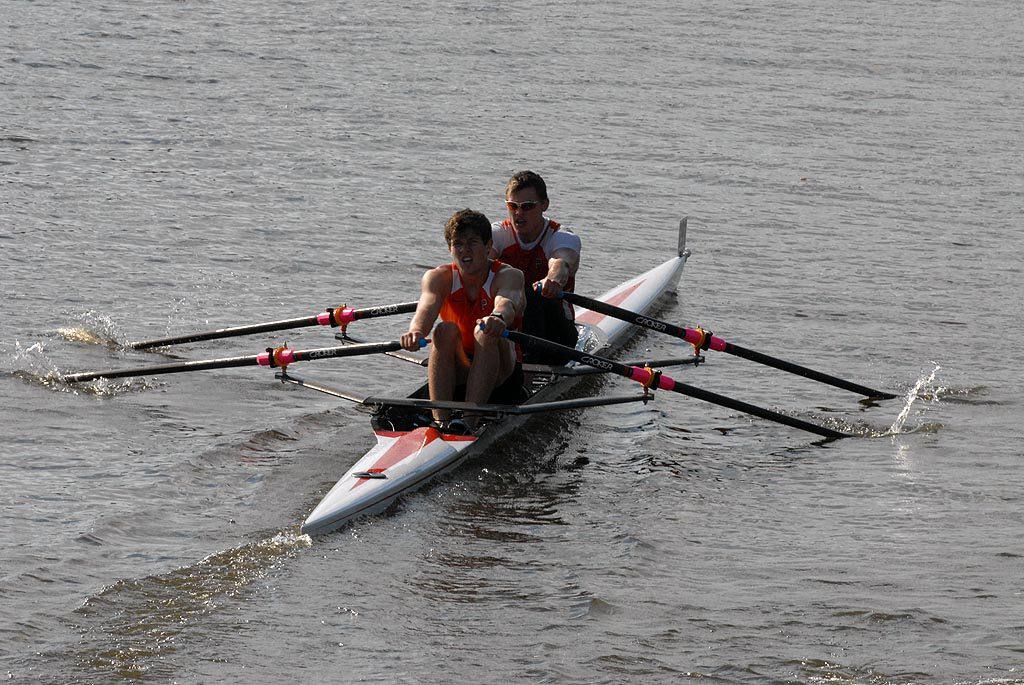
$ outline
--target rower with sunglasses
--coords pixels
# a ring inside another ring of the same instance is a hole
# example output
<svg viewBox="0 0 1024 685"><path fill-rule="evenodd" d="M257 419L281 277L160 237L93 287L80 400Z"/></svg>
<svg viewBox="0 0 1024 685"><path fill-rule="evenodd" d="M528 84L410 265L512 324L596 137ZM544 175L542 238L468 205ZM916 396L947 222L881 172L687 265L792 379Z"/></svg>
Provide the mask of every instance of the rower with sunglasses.
<svg viewBox="0 0 1024 685"><path fill-rule="evenodd" d="M491 256L522 271L525 275L526 295L526 308L521 331L570 347L575 347L578 337L572 306L559 298L563 291L572 292L581 252L580 238L557 222L543 216L549 205L545 182L541 176L531 171L518 171L507 182L505 194L508 218L492 225L493 246ZM524 360L529 363L563 364L569 359L556 354L526 350Z"/></svg>

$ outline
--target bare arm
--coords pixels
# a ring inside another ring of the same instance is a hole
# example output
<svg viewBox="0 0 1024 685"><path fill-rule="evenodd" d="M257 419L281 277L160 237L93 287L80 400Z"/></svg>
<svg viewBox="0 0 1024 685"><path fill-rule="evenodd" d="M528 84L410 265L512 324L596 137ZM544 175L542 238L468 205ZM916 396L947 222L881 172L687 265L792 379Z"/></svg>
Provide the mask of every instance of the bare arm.
<svg viewBox="0 0 1024 685"><path fill-rule="evenodd" d="M578 269L580 256L578 252L567 248L560 248L553 251L549 257L548 262L549 271L546 277L535 284L541 286L541 294L545 297L558 297L569 279Z"/></svg>
<svg viewBox="0 0 1024 685"><path fill-rule="evenodd" d="M439 314L446 290L451 289L450 276L450 271L447 275L442 269L432 269L425 272L421 280L421 292L417 307L409 325L408 332L402 335L401 340L403 348L412 351L416 351L420 349L419 341L426 338L433 326Z"/></svg>
<svg viewBox="0 0 1024 685"><path fill-rule="evenodd" d="M498 336L511 325L514 320L525 311L525 298L524 291L525 283L523 274L520 270L507 266L495 275L495 285L493 314L478 321L484 325L483 332L490 336Z"/></svg>

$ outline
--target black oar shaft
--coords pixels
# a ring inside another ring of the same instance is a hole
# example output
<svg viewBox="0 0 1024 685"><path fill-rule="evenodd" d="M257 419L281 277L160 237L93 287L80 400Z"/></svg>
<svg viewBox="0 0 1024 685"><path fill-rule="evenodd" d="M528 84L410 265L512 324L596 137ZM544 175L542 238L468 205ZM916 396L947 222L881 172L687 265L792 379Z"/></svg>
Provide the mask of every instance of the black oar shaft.
<svg viewBox="0 0 1024 685"><path fill-rule="evenodd" d="M664 333L692 342L687 336L693 332L680 326L652 318L642 314L621 308L611 304L572 292L563 291L562 299L590 310L652 330Z"/></svg>
<svg viewBox="0 0 1024 685"><path fill-rule="evenodd" d="M874 399L891 399L898 396L888 392L875 389L824 373L790 362L739 346L733 343L726 343L726 348L722 351L736 356L826 384L853 392Z"/></svg>
<svg viewBox="0 0 1024 685"><path fill-rule="evenodd" d="M401 341L392 341L376 343L365 343L350 345L346 345L292 352L292 359L287 362L302 361L363 355L390 352L402 349Z"/></svg>
<svg viewBox="0 0 1024 685"><path fill-rule="evenodd" d="M329 309L320 314L297 318L232 327L128 343L127 348L142 349L222 338L293 329L318 325L327 325L336 326L358 320L414 312L417 305L416 301L358 309L342 308Z"/></svg>
<svg viewBox="0 0 1024 685"><path fill-rule="evenodd" d="M276 349L269 348L266 352L255 355L216 359L191 361L113 370L73 373L63 376L62 380L68 383L75 383L95 380L101 378L116 378L154 375L253 365L276 367L282 367L294 362L321 359L364 355L394 351L402 347L401 342L395 341L357 344L307 350L292 350L284 347Z"/></svg>
<svg viewBox="0 0 1024 685"><path fill-rule="evenodd" d="M110 379L117 378L174 373L254 365L258 364L258 354L249 356L173 363L140 367L89 372L83 372L65 375L61 379L68 383L73 383L89 381L104 378Z"/></svg>
<svg viewBox="0 0 1024 685"><path fill-rule="evenodd" d="M893 399L896 395L855 383L731 343L704 332L679 326L656 319L572 292L563 292L563 299L593 311L655 331L671 335L696 345L704 346L813 380L872 398L879 399Z"/></svg>
<svg viewBox="0 0 1024 685"><path fill-rule="evenodd" d="M661 375L657 387L675 392L740 411L819 435L826 438L836 438L849 437L844 433L788 416L738 400L689 385ZM506 334L508 338L524 346L531 346L558 352L581 363L640 382L650 377L650 372L544 340L536 337L509 330Z"/></svg>
<svg viewBox="0 0 1024 685"><path fill-rule="evenodd" d="M317 325L318 321L318 316L309 316L300 318L218 329L214 330L127 343L127 347L134 349L147 349L155 347L166 346L230 337L293 329Z"/></svg>
<svg viewBox="0 0 1024 685"><path fill-rule="evenodd" d="M675 392L773 421L828 438L839 438L848 437L847 434L822 426L808 422L776 412L736 399L676 381L671 389Z"/></svg>

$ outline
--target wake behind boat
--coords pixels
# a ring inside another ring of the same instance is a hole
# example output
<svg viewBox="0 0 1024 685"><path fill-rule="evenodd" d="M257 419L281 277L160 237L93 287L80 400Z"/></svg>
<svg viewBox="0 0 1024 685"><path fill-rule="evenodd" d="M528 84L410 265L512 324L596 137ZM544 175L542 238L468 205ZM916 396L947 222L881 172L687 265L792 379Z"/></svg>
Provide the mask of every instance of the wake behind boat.
<svg viewBox="0 0 1024 685"><path fill-rule="evenodd" d="M584 378L595 370L575 360L564 366L525 365L523 401L516 405L471 405L460 402L430 402L425 384L406 398L357 398L282 372L280 379L358 402L372 408L371 425L377 442L342 477L310 514L300 529L310 535L329 533L359 516L383 510L401 495L444 473L522 425L530 415L566 409L647 400L648 394L558 401ZM674 292L689 253L686 247L686 219L680 221L677 254L656 267L605 292L596 300L643 314L651 313L666 295ZM616 352L637 329L626 321L577 306L576 319L580 334L576 350L597 356ZM430 408L439 406L459 410L470 410L486 418L471 435L449 434L431 424ZM700 362L699 356L656 362L662 366Z"/></svg>

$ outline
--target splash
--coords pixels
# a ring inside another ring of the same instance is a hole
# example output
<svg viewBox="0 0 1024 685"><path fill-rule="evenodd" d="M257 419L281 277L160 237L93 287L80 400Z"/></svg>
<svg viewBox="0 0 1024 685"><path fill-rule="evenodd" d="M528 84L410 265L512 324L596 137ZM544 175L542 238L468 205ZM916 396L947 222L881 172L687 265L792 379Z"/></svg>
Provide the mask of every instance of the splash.
<svg viewBox="0 0 1024 685"><path fill-rule="evenodd" d="M941 369L940 365L933 361L934 367L929 374L918 379L914 386L908 390L905 396L905 405L889 429L884 435L895 436L901 434L915 402L919 399L923 401L937 402L942 388L934 385L937 374Z"/></svg>
<svg viewBox="0 0 1024 685"><path fill-rule="evenodd" d="M90 329L79 326L73 327L63 327L56 330L56 334L68 341L93 345L111 345L113 341Z"/></svg>
<svg viewBox="0 0 1024 685"><path fill-rule="evenodd" d="M93 310L82 313L73 314L70 316L80 324L56 329L56 334L68 341L92 345L103 345L114 348L124 347L124 337L122 332L112 319Z"/></svg>
<svg viewBox="0 0 1024 685"><path fill-rule="evenodd" d="M102 379L97 383L72 385L65 383L59 365L49 357L45 342L37 342L27 347L15 340L15 351L9 358L23 367L13 371L12 375L28 383L42 386L51 390L77 395L84 394L100 396L112 396L126 391L148 388L152 385L120 381L115 383ZM121 332L109 317L100 314L93 310L84 312L67 314L71 318L78 321L79 325L64 326L48 333L48 337L59 337L65 340L84 344L105 346L112 349L123 348Z"/></svg>
<svg viewBox="0 0 1024 685"><path fill-rule="evenodd" d="M24 367L13 371L12 375L30 383L36 383L48 387L53 387L54 382L59 378L59 372L56 364L47 353L45 342L36 342L28 346L23 345L19 340L15 340L13 353L7 355L13 364Z"/></svg>
<svg viewBox="0 0 1024 685"><path fill-rule="evenodd" d="M19 341L15 341L14 350L10 357L12 362L24 368L12 370L11 375L29 384L41 386L50 390L77 395L92 395L100 397L110 397L132 391L148 390L156 386L144 379L125 379L113 380L102 378L91 383L69 384L63 380L63 375L58 366L49 356L44 342L36 342L26 347Z"/></svg>
<svg viewBox="0 0 1024 685"><path fill-rule="evenodd" d="M27 347L23 346L20 341L15 340L15 350L12 356L13 361L27 361L35 366L44 365L50 365L51 363L45 353L45 345L41 342L37 342Z"/></svg>

